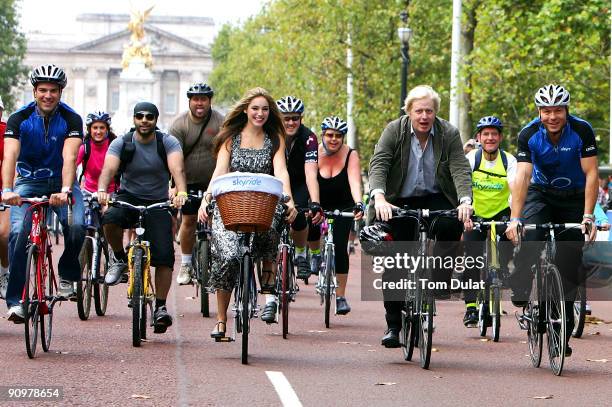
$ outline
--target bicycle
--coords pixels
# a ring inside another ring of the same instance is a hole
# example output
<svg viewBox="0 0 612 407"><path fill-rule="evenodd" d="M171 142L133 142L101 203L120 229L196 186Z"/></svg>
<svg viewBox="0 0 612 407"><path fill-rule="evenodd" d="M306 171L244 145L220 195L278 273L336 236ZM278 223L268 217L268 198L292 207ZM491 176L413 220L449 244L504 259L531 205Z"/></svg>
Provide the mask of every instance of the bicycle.
<svg viewBox="0 0 612 407"><path fill-rule="evenodd" d="M480 334L482 337L486 336L488 326L492 327L492 338L494 342L498 342L500 337L501 313L502 270L500 265L497 227L503 227L507 226L507 222L492 221L486 221L478 218L473 221L476 230L483 230L487 232L484 248L485 265L481 270L481 279L484 283L484 288L480 290L477 297L478 311L479 316L478 325Z"/></svg>
<svg viewBox="0 0 612 407"><path fill-rule="evenodd" d="M25 335L26 350L29 358L35 357L39 325L40 329L41 345L44 352L49 352L52 335L53 309L56 303L65 299L56 295L58 285L52 259L52 245L47 227L47 222L49 207L49 198L43 197L22 198L22 202L31 205L28 209L32 214L31 229L28 237L27 250L26 276L21 303L24 310L25 320Z"/></svg>
<svg viewBox="0 0 612 407"><path fill-rule="evenodd" d="M153 302L155 298L155 294L151 282L150 263L151 259L150 242L142 239L145 232L144 223L144 219L148 212L154 210L167 210L171 209L172 205L170 201L162 202L149 205L133 205L127 202L118 200L109 201L109 204L116 207L125 208L137 211L139 215L135 230L136 234L135 240L130 241L128 255L128 268L129 272L128 285L128 294L129 304L132 310L132 345L135 347L140 347L142 340L146 338L147 314L147 307L151 316L151 327L153 324Z"/></svg>
<svg viewBox="0 0 612 407"><path fill-rule="evenodd" d="M91 300L93 296L95 311L97 316L104 316L106 312L108 300L108 287L104 282L104 278L108 269L109 257L108 245L105 239L101 223L101 207L95 195L84 193L86 236L80 256L80 261L82 270L81 275L81 280L77 284L77 309L80 320L86 320L89 318L91 306Z"/></svg>
<svg viewBox="0 0 612 407"><path fill-rule="evenodd" d="M200 298L200 311L203 317L210 317L208 284L211 265L211 248L210 244L211 230L208 224L197 222L195 234L196 238L192 253L192 264L195 272L191 282L196 286L196 293ZM202 199L202 190L196 194L188 193L188 199Z"/></svg>
<svg viewBox="0 0 612 407"><path fill-rule="evenodd" d="M275 282L277 301L279 305L277 309L277 321L280 314L282 321L282 337L287 340L289 319L289 306L291 302L294 302L299 288L297 281L297 276L293 261L295 252L295 248L291 239L289 231L290 229L288 224L284 224L280 237L277 261L277 272Z"/></svg>
<svg viewBox="0 0 612 407"><path fill-rule="evenodd" d="M321 229L324 241L321 266L319 268L319 273L317 282L315 285L315 291L320 297L320 304L324 306L324 319L326 328L330 328L330 316L332 299L336 294L337 283L335 265L335 253L333 237L334 220L338 218L349 218L353 219L355 215L353 212L349 212L337 210L331 211L323 211L325 218L321 226Z"/></svg>
<svg viewBox="0 0 612 407"><path fill-rule="evenodd" d="M412 360L413 352L415 346L419 348L420 358L420 364L423 369L428 369L430 364L432 348L432 340L434 328L433 323L435 312L435 300L433 292L426 283L432 279L432 270L425 261L424 267L419 267L413 272L408 273L408 281L405 299L401 315L400 346L406 361ZM438 217L457 218L457 210L399 209L394 209L393 217L397 216L414 220L418 229L418 244L416 256L426 258L429 252L427 233L433 226ZM427 223L427 219L433 219L431 226Z"/></svg>
<svg viewBox="0 0 612 407"><path fill-rule="evenodd" d="M545 245L541 252L539 260L531 268L534 273L531 294L522 314L515 313L520 328L527 331L529 349L531 362L534 367L539 367L541 363L543 346L543 334L546 332L550 367L554 375L561 375L563 368L567 343L566 338L567 321L566 317L564 295L560 272L554 262L556 250L556 243L555 230L561 231L581 227L581 223L568 223L560 224L546 223L544 224L529 224L522 226L526 230L546 230L546 236Z"/></svg>

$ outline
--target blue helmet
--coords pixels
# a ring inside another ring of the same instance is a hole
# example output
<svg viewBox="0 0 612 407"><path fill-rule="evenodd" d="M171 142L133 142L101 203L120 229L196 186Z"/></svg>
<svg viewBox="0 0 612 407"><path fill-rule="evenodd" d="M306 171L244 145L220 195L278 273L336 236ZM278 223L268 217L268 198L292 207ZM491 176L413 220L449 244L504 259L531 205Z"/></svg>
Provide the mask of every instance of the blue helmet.
<svg viewBox="0 0 612 407"><path fill-rule="evenodd" d="M503 124L502 124L501 120L494 116L485 116L480 119L476 126L477 130L477 132L480 132L483 128L490 127L496 128L499 132L502 132L503 128Z"/></svg>
<svg viewBox="0 0 612 407"><path fill-rule="evenodd" d="M193 96L198 95L203 95L208 97L211 98L214 96L214 92L212 88L208 85L205 83L196 83L189 88L187 92L187 96L189 99Z"/></svg>
<svg viewBox="0 0 612 407"><path fill-rule="evenodd" d="M106 123L107 127L109 127L110 129L111 123L111 118L109 114L103 111L95 111L87 115L85 123L87 127L89 127L95 122L101 122Z"/></svg>
<svg viewBox="0 0 612 407"><path fill-rule="evenodd" d="M321 124L322 131L326 131L328 129L334 130L339 132L344 135L346 135L348 130L348 126L345 121L336 116L330 116L325 118Z"/></svg>

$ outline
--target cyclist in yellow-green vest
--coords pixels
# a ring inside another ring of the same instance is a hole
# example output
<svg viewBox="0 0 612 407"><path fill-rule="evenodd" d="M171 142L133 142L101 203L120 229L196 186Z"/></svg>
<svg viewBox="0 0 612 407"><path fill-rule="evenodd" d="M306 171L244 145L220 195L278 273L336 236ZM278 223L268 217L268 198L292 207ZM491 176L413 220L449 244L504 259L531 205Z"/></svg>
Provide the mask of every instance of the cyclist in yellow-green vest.
<svg viewBox="0 0 612 407"><path fill-rule="evenodd" d="M515 157L499 148L503 137L503 126L501 120L494 116L485 116L478 121L475 139L480 143L480 147L466 154L472 170L472 181L473 201L475 216L487 220L508 220L510 213L510 204L511 190L516 172L517 162ZM485 242L486 232L476 230L465 231L463 239L466 243L466 256L474 257L481 256L485 245L473 242ZM464 294L466 309L464 320L465 327L477 327L478 321L478 313L476 301L478 291L474 289L465 289ZM504 272L512 255L512 244L499 245L500 263ZM480 282L480 270L476 267L466 268L464 275L464 282ZM497 228L501 240L508 241L503 233L504 229ZM466 230L471 228L467 225Z"/></svg>

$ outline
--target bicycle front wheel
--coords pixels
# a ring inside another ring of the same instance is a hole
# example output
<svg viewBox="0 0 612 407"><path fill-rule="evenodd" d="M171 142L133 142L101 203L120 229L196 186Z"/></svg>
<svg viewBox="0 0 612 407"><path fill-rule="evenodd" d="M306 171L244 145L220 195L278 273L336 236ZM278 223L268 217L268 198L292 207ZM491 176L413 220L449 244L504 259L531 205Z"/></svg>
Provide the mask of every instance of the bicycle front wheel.
<svg viewBox="0 0 612 407"><path fill-rule="evenodd" d="M326 329L330 327L330 316L331 308L333 275L334 259L333 249L327 248L325 252L325 266L324 273L325 277L324 296L324 317Z"/></svg>
<svg viewBox="0 0 612 407"><path fill-rule="evenodd" d="M252 273L253 263L251 258L247 253L243 258L241 273L242 273L242 282L241 315L242 345L242 353L241 358L242 364L248 364L248 338L249 332L250 312L249 307L251 299L250 296L250 281Z"/></svg>
<svg viewBox="0 0 612 407"><path fill-rule="evenodd" d="M487 281L485 285L484 289L479 291L477 300L478 304L479 317L478 324L480 336L482 337L486 336L489 323L491 315L489 311L489 299L490 287Z"/></svg>
<svg viewBox="0 0 612 407"><path fill-rule="evenodd" d="M52 266L51 253L49 249L46 256L46 263L42 269L47 271L47 281L46 286L43 281L43 292L45 296L44 300L39 307L39 312L41 315L41 344L44 352L49 352L52 337L53 319L53 309L48 305L52 302L55 295L57 284Z"/></svg>
<svg viewBox="0 0 612 407"><path fill-rule="evenodd" d="M494 342L498 342L500 337L501 317L501 294L500 287L496 286L490 288L491 297L490 306L490 316L492 324L492 338Z"/></svg>
<svg viewBox="0 0 612 407"><path fill-rule="evenodd" d="M546 329L550 368L555 375L559 376L562 372L564 363L567 337L566 334L566 325L565 300L560 274L557 267L549 263L543 271L545 276L546 314Z"/></svg>
<svg viewBox="0 0 612 407"><path fill-rule="evenodd" d="M586 287L583 283L578 286L577 291L577 295L575 300L573 309L574 313L574 328L572 334L573 338L579 338L582 336L585 324L586 316L586 306L587 302L586 293Z"/></svg>
<svg viewBox="0 0 612 407"><path fill-rule="evenodd" d="M432 293L428 290L421 290L418 302L418 317L419 321L418 324L420 328L418 342L421 360L420 361L421 367L428 370L430 362L432 347L433 326L434 310L434 299Z"/></svg>
<svg viewBox="0 0 612 407"><path fill-rule="evenodd" d="M286 246L282 246L279 264L280 268L281 288L280 302L282 321L282 335L284 339L287 339L288 331L289 300L290 278L288 267L289 263L288 254L288 250Z"/></svg>
<svg viewBox="0 0 612 407"><path fill-rule="evenodd" d="M404 357L405 361L411 361L414 349L415 342L414 341L416 333L414 329L415 327L413 323L412 306L410 303L406 302L401 312L402 325L401 332L401 344Z"/></svg>
<svg viewBox="0 0 612 407"><path fill-rule="evenodd" d="M86 320L89 318L91 306L92 288L92 265L93 247L91 239L87 237L84 242L79 258L81 269L81 274L80 279L77 283L77 307L78 315L81 320Z"/></svg>
<svg viewBox="0 0 612 407"><path fill-rule="evenodd" d="M26 350L29 358L35 357L40 315L39 310L40 305L37 288L37 273L39 250L36 245L31 245L28 251L26 269L26 275L22 307L23 307L25 318L25 336Z"/></svg>
<svg viewBox="0 0 612 407"><path fill-rule="evenodd" d="M131 300L132 310L132 343L134 347L140 347L144 332L140 332L143 325L143 318L146 318L146 304L144 296L143 271L144 266L143 259L143 249L137 246L133 251L132 270L129 271L133 274L129 277L132 279L132 296ZM146 327L146 321L144 325Z"/></svg>
<svg viewBox="0 0 612 407"><path fill-rule="evenodd" d="M108 286L104 282L104 278L108 270L109 258L108 248L107 244L104 240L100 240L98 247L99 254L98 255L98 264L94 266L97 267L96 277L98 277L92 286L96 315L100 316L104 316L106 312L108 300Z"/></svg>
<svg viewBox="0 0 612 407"><path fill-rule="evenodd" d="M209 294L207 289L210 271L210 248L208 238L197 242L197 254L196 258L197 266L196 274L198 279L200 299L201 313L203 317L210 317L209 302Z"/></svg>

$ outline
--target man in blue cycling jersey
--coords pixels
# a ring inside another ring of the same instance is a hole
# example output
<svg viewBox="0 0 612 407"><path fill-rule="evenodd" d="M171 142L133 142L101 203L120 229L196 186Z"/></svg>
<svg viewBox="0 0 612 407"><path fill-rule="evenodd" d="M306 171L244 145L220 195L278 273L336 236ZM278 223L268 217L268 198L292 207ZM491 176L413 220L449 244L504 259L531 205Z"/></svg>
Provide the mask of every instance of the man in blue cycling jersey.
<svg viewBox="0 0 612 407"><path fill-rule="evenodd" d="M81 193L76 178L76 159L83 135L82 119L72 108L60 101L67 80L63 69L51 64L36 67L30 74L33 91L34 101L18 110L9 117L5 134L4 159L2 166L2 201L11 206L11 227L9 239L9 250L11 254L10 274L6 297L10 321L21 324L24 320L24 312L20 302L25 281L26 247L31 225L31 214L26 203L21 206L21 198L47 196L63 227L65 239L65 248L58 265L60 278L59 295L66 298L75 297L74 284L80 277L79 253L85 236L83 223L84 207ZM73 200L73 224L69 225L67 219L67 207L71 193Z"/></svg>
<svg viewBox="0 0 612 407"><path fill-rule="evenodd" d="M519 134L517 160L517 170L511 208L511 222L506 232L507 236L516 244L518 240L518 225L522 223L540 224L549 222L558 223L582 223L582 232L589 232L589 239L594 241L596 229L592 227L594 222L594 208L598 192L598 175L597 146L593 129L587 121L569 114L570 93L563 87L552 84L539 88L535 96L535 102L540 116L528 124ZM561 274L565 297L567 324L567 341L574 327L573 306L578 280L578 270L582 260L582 236L580 230L568 230L557 234L557 241L568 241L577 243L563 243L563 247L557 249L555 261ZM535 263L539 254L538 250L525 250L525 244L515 259L515 270L509 282L513 290L512 300L515 306L526 306L531 286L531 265ZM524 240L539 241L545 240L542 231L530 231L525 234ZM572 349L567 345L566 356L571 356Z"/></svg>

